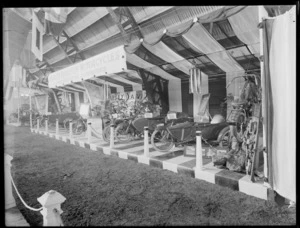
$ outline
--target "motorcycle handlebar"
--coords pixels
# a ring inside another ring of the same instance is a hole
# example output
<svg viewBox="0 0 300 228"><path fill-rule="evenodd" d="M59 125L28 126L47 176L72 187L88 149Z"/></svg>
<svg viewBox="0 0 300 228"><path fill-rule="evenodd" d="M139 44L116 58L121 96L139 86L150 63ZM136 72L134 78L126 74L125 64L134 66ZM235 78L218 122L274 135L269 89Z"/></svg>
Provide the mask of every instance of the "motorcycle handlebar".
<svg viewBox="0 0 300 228"><path fill-rule="evenodd" d="M254 77L260 80L261 80L257 75L253 74L246 74L248 75L238 76L234 77L227 85L226 88L228 88L233 81L234 80L237 78L244 77L244 78L247 77Z"/></svg>

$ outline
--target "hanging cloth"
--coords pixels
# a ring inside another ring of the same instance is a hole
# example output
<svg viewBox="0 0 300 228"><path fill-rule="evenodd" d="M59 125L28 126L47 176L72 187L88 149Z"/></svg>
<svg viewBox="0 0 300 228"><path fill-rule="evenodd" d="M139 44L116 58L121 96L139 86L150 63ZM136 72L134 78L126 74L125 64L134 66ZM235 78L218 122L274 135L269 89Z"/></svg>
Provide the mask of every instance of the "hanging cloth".
<svg viewBox="0 0 300 228"><path fill-rule="evenodd" d="M202 77L201 72L199 68L192 68L192 70L191 68L189 72L190 74L190 80L189 85L190 85L189 89L189 93L199 93L197 94L201 93L201 79L202 81L201 75Z"/></svg>
<svg viewBox="0 0 300 228"><path fill-rule="evenodd" d="M275 17L273 24L269 57L270 79L270 86L272 91L273 107L273 116L272 147L272 151L268 150L268 153L272 153L272 164L271 168L273 184L273 189L284 197L295 202L296 200L296 115L296 24L295 20L296 8L295 5L291 10L279 16Z"/></svg>

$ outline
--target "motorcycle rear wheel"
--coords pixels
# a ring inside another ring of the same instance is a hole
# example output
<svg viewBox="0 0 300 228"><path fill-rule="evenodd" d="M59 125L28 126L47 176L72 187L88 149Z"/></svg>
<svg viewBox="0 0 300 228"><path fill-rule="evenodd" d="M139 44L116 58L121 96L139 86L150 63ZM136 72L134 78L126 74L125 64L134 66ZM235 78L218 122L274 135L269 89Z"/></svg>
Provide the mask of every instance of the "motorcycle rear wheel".
<svg viewBox="0 0 300 228"><path fill-rule="evenodd" d="M156 130L152 133L151 138L151 143L154 148L158 151L163 152L167 152L171 150L175 145L175 144L172 139L168 131L164 130Z"/></svg>
<svg viewBox="0 0 300 228"><path fill-rule="evenodd" d="M131 141L133 137L133 133L131 128L128 129L128 132L126 132L127 129L129 124L128 122L124 122L120 124L115 128L115 136L117 139L119 141L123 143L127 143Z"/></svg>
<svg viewBox="0 0 300 228"><path fill-rule="evenodd" d="M110 142L110 134L111 130L110 129L111 127L112 126L108 125L103 129L102 133L102 137L105 142Z"/></svg>

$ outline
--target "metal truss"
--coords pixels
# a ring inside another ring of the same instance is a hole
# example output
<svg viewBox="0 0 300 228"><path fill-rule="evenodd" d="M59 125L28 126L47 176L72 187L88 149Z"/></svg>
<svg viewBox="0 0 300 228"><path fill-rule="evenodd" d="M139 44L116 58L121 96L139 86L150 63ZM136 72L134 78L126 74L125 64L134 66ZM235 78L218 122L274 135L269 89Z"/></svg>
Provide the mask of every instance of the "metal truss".
<svg viewBox="0 0 300 228"><path fill-rule="evenodd" d="M117 25L125 42L130 43L133 35L137 36L140 40L143 36L140 30L140 28L136 22L128 7L119 7L115 10L114 10L110 7L106 7L116 25ZM131 24L131 28L126 31L125 28Z"/></svg>

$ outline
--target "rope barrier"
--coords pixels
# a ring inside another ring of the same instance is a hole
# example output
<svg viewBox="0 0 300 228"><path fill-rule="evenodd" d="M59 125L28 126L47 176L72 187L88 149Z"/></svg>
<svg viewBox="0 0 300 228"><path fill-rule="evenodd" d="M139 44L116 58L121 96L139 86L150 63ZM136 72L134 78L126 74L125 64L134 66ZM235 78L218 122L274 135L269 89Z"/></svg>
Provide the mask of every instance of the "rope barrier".
<svg viewBox="0 0 300 228"><path fill-rule="evenodd" d="M16 187L16 186L11 175L10 176L11 180L14 187L18 196L23 204L24 204L25 207L33 211L40 211L44 208L43 207L36 209L37 208L33 208L27 205L26 203L22 198Z"/></svg>

